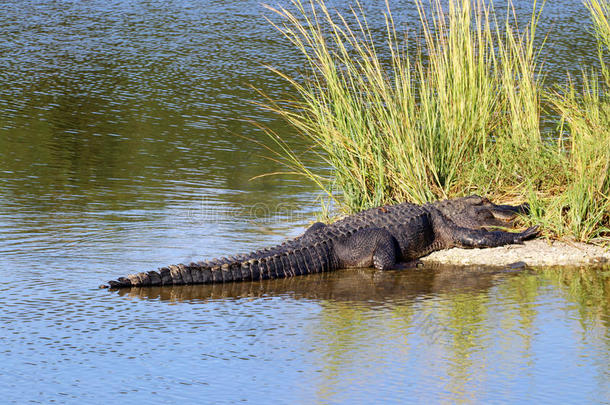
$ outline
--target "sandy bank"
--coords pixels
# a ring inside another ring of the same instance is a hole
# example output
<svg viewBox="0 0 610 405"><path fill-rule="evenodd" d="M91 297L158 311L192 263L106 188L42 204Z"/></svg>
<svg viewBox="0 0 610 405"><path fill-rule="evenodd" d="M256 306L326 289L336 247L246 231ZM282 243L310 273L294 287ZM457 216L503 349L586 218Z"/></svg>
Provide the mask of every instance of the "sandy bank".
<svg viewBox="0 0 610 405"><path fill-rule="evenodd" d="M435 252L419 260L425 263L437 263L467 265L490 265L505 266L509 265L520 266L524 265L531 266L570 266L597 265L610 262L610 249L588 244L573 242L552 241L541 239L527 241L521 245L509 245L495 248L477 249L466 249L456 248Z"/></svg>

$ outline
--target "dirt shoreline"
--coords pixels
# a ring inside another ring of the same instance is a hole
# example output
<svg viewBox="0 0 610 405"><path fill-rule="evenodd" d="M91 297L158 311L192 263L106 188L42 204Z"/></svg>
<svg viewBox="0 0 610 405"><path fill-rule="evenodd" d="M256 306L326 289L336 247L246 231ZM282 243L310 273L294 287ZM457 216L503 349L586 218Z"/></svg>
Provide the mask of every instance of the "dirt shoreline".
<svg viewBox="0 0 610 405"><path fill-rule="evenodd" d="M527 241L521 245L509 245L495 248L475 249L468 249L454 248L442 251L438 251L420 259L423 263L435 263L461 265L518 266L581 266L598 265L610 263L610 248L605 248L598 246L576 242L554 241L541 239Z"/></svg>

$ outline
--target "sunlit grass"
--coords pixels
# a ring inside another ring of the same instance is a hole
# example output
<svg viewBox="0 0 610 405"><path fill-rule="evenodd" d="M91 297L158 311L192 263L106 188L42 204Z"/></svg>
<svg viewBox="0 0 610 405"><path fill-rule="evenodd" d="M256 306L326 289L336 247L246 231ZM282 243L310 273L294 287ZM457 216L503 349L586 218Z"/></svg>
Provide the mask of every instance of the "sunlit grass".
<svg viewBox="0 0 610 405"><path fill-rule="evenodd" d="M570 235L579 240L588 240L594 238L610 238L610 100L601 92L599 77L583 73L583 89L581 94L577 93L572 83L562 95L557 94L553 99L554 105L564 121L570 136L565 142L565 164L568 180L564 187L548 202L542 218L561 235ZM605 80L604 87L609 88L610 83Z"/></svg>
<svg viewBox="0 0 610 405"><path fill-rule="evenodd" d="M277 157L295 173L302 174L312 180L347 213L383 204L408 200L417 203L474 193L484 194L499 200L529 200L533 210L533 219L545 225L548 234L558 236L570 235L582 241L603 236L608 233L608 160L610 156L608 105L601 88L607 89L610 83L606 66L601 84L594 76L584 76L585 94L577 95L574 86L560 91L545 92L543 65L539 59L540 47L536 47L536 30L542 7L534 3L529 24L519 28L510 0L507 15L499 19L491 4L480 0L449 0L445 9L438 0L427 3L415 0L420 22L416 30L408 31L396 23L386 2L385 25L383 32L372 30L362 9L358 5L345 15L328 8L323 0L292 0L290 8L268 8L282 18L275 26L304 56L307 63L300 77L289 77L276 67L270 68L288 82L293 96L290 100L268 100L266 107L278 113L309 143L314 154L330 168L330 172L316 171L277 134L270 134L277 144ZM610 43L607 0L586 0L600 39L600 59ZM545 97L561 118L562 130L556 137L541 134L542 101Z"/></svg>
<svg viewBox="0 0 610 405"><path fill-rule="evenodd" d="M588 72L584 70L581 78L582 90L578 92L572 79L564 90L551 92L549 97L556 111L560 116L568 135L557 150L557 154L563 161L566 183L548 198L534 218L543 222L559 236L570 236L578 240L594 240L610 243L610 100L607 93L610 88L610 74L604 59L610 49L610 2L606 0L585 0L584 4L591 13L594 29L597 34L601 72Z"/></svg>

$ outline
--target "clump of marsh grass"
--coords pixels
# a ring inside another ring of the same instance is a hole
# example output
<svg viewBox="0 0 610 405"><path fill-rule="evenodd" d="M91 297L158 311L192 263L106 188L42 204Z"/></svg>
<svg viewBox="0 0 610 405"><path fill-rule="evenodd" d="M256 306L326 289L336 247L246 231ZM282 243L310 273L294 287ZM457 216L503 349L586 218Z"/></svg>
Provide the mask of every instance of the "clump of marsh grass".
<svg viewBox="0 0 610 405"><path fill-rule="evenodd" d="M345 15L329 9L323 0L291 0L291 8L268 8L280 16L282 22L273 25L305 56L306 66L300 77L289 77L276 68L270 68L287 81L294 96L289 100L269 100L265 106L279 114L311 145L311 149L330 169L327 173L312 169L281 137L270 133L277 145L276 156L294 172L310 178L347 213L379 205L407 200L418 203L477 192L504 200L528 198L534 219L549 226L553 235L571 234L582 241L608 233L608 204L609 112L607 101L599 92L599 83L587 76L584 96L578 96L573 86L563 93L555 92L548 96L552 106L561 116L566 132L555 138L542 136L540 126L544 81L535 35L542 8L534 3L529 24L521 31L510 0L506 19L498 19L492 6L482 0L450 0L444 9L439 0L431 0L429 6L421 0L413 0L419 13L419 40L415 41L395 23L387 1L383 31L372 29L359 4ZM601 44L610 44L607 0L585 0L593 14ZM604 86L610 85L608 70L604 65Z"/></svg>
<svg viewBox="0 0 610 405"><path fill-rule="evenodd" d="M563 170L566 182L563 188L549 198L537 218L543 221L559 235L570 235L579 240L589 240L604 237L608 242L610 235L610 100L601 93L599 78L583 73L583 85L582 94L578 94L572 81L564 93L555 93L552 100L555 108L565 122L565 126L570 135L563 141L565 149L560 151L564 162Z"/></svg>
<svg viewBox="0 0 610 405"><path fill-rule="evenodd" d="M565 128L569 136L564 139L557 153L564 159L563 170L567 181L562 189L541 205L536 219L545 223L559 235L569 235L579 240L591 240L610 241L610 98L608 94L610 87L610 71L604 60L610 49L610 2L606 0L585 0L584 4L590 12L597 37L601 72L582 72L582 92L577 91L574 81L570 80L566 88L559 92L553 92L550 97L551 102L565 124Z"/></svg>
<svg viewBox="0 0 610 405"><path fill-rule="evenodd" d="M500 26L491 8L481 1L449 1L447 11L435 0L428 10L421 0L415 0L420 18L423 43L415 43L398 30L388 6L383 35L372 31L361 8L352 9L350 16L330 11L322 0L313 0L307 4L294 0L292 10L270 8L284 19L276 28L302 52L307 62L305 77L298 80L273 69L288 81L297 96L287 104L270 101L269 106L308 139L332 169L332 176L322 177L315 174L276 137L286 162L297 171L311 178L332 197L340 190L340 205L347 211L354 211L385 203L408 200L420 203L477 190L484 192L497 191L498 168L510 164L505 173L518 167L514 152L510 161L498 159L494 154L497 147L534 154L540 149L539 114L539 95L540 79L536 77L536 51L533 47L533 35L537 21L535 13L529 32L521 33L512 28L500 33ZM516 186L529 176L522 173L511 173L510 185Z"/></svg>

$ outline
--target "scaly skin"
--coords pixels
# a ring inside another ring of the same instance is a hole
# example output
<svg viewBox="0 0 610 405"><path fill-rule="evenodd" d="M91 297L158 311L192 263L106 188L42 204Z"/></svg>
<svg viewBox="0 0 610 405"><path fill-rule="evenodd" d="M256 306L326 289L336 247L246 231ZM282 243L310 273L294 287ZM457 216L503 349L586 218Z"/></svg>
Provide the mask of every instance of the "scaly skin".
<svg viewBox="0 0 610 405"><path fill-rule="evenodd" d="M397 263L413 260L435 251L456 246L470 248L492 247L521 242L537 235L537 226L520 233L492 231L485 228L510 225L517 214L527 212L528 206L493 205L488 199L474 196L456 199L439 201L421 206L407 203L370 209L347 217L329 225L315 223L301 236L274 247L232 257L216 259L211 261L174 265L154 271L133 274L110 281L101 288L117 288L143 286L222 283L228 282L271 279L323 272L344 268L373 266L383 270L397 267Z"/></svg>

